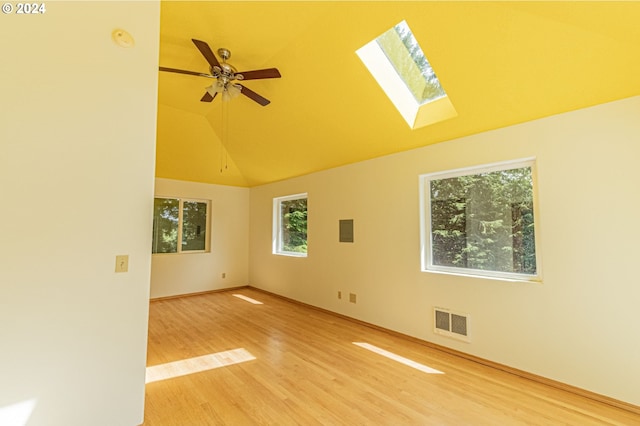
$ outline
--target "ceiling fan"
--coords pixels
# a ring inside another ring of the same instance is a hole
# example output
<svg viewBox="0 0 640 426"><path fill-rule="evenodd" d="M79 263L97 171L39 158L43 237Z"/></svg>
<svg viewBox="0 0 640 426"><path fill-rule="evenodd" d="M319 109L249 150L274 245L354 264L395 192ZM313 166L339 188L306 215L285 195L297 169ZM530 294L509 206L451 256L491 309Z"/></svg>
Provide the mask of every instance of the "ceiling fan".
<svg viewBox="0 0 640 426"><path fill-rule="evenodd" d="M207 43L203 41L192 39L193 42L208 62L210 66L209 74L192 71L163 67L159 67L160 71L170 72L210 78L215 80L212 85L206 88L207 91L201 99L202 102L212 102L219 92L224 99L229 99L240 94L244 95L263 106L269 105L270 101L238 82L238 81L249 80L273 78L280 78L281 75L277 68L271 68L249 71L239 72L231 65L226 62L231 57L231 52L225 48L221 48L217 50L222 62L218 60Z"/></svg>

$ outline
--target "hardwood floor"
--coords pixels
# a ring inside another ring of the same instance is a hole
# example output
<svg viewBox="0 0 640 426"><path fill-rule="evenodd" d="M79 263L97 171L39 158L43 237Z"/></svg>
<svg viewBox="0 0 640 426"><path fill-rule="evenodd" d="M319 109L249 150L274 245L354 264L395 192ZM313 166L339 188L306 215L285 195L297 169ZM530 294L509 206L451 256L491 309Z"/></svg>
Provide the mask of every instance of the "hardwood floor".
<svg viewBox="0 0 640 426"><path fill-rule="evenodd" d="M151 302L148 365L169 374L182 374L192 367L203 371L147 383L144 426L265 425L620 425L640 425L639 415L553 388L455 356L404 338L252 289L238 290ZM445 374L429 374L353 343L365 343L437 370ZM264 303L253 304L232 294L240 294Z"/></svg>

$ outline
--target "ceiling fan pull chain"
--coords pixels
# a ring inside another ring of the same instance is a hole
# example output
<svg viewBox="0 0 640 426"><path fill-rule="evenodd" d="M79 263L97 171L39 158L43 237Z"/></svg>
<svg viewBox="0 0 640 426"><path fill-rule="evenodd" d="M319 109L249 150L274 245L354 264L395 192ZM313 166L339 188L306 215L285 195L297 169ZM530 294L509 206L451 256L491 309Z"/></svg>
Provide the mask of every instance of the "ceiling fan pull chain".
<svg viewBox="0 0 640 426"><path fill-rule="evenodd" d="M230 105L228 101L225 109L226 111L225 118L226 140L225 149L225 170L228 169L228 149L226 148L229 144L229 115Z"/></svg>

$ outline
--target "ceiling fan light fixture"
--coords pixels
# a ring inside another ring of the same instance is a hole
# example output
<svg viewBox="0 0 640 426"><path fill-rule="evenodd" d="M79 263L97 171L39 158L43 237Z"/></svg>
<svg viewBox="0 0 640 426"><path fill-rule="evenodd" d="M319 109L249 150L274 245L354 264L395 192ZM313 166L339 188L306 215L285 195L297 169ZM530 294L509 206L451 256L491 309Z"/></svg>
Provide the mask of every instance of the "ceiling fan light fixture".
<svg viewBox="0 0 640 426"><path fill-rule="evenodd" d="M212 96L214 96L219 93L223 93L225 90L225 85L220 81L216 81L210 86L206 88L206 91Z"/></svg>
<svg viewBox="0 0 640 426"><path fill-rule="evenodd" d="M234 98L240 95L241 93L241 87L237 85L233 84L229 84L226 86L226 90L222 93L223 98L221 99L225 100L229 100Z"/></svg>
<svg viewBox="0 0 640 426"><path fill-rule="evenodd" d="M242 85L232 83L236 80L253 80L269 78L280 78L281 76L278 70L275 68L245 71L240 75L232 65L225 62L229 58L231 54L229 50L224 48L218 49L218 54L222 60L221 63L216 57L210 47L206 42L192 38L192 41L208 63L210 72L209 74L193 71L165 67L159 66L160 71L191 75L215 79L214 83L205 89L206 91L205 95L200 98L201 102L212 102L219 92L224 100L229 100L242 94L262 106L268 105L270 101Z"/></svg>

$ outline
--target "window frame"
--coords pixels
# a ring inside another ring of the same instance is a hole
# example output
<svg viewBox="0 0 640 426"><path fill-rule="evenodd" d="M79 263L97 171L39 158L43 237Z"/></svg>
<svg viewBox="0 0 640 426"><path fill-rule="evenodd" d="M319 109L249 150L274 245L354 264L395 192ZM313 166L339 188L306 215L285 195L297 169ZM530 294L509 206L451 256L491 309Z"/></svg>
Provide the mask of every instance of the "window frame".
<svg viewBox="0 0 640 426"><path fill-rule="evenodd" d="M273 198L273 214L272 245L272 254L277 255L293 257L305 258L308 256L308 252L298 252L286 251L282 249L283 231L282 223L281 206L282 202L303 199L307 199L307 215L308 213L308 193L305 192L291 195ZM307 233L308 231L308 223L307 225ZM307 242L308 240L308 232L307 234Z"/></svg>
<svg viewBox="0 0 640 426"><path fill-rule="evenodd" d="M533 282L538 283L542 282L542 273L540 247L540 216L538 212L536 166L535 156L519 159L479 165L437 172L423 174L419 175L420 205L420 248L421 272L438 273L471 277L477 277L514 282ZM531 171L532 183L532 196L534 224L534 239L536 270L535 274L495 271L458 267L438 265L433 264L432 242L431 195L430 181L444 179L520 168L529 167Z"/></svg>
<svg viewBox="0 0 640 426"><path fill-rule="evenodd" d="M181 197L154 195L154 205L156 199L163 199L178 200L178 222L176 250L175 252L153 252L153 244L155 235L152 235L152 255L173 255L186 254L207 253L211 253L211 200L195 198L183 198ZM205 248L201 250L183 250L183 246L182 241L184 224L183 220L184 214L184 202L204 203L206 204L205 233ZM154 220L155 218L155 210L154 212Z"/></svg>
<svg viewBox="0 0 640 426"><path fill-rule="evenodd" d="M356 53L367 69L390 100L411 129L416 129L456 117L458 114L451 100L442 86L422 46L411 30L407 22L403 20L357 50ZM410 67L420 74L426 85L430 85L421 73L427 68L418 64L406 45L402 40L402 36L398 30L399 26L410 35L416 46L422 53L422 57L433 75L444 95L424 101L418 101L411 90L412 82L411 76L418 73L398 69L396 61L391 58L400 56L408 62L413 62L417 67Z"/></svg>

